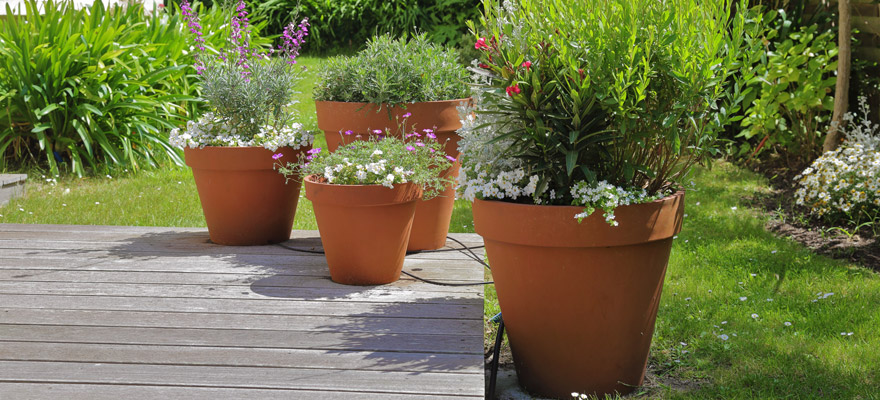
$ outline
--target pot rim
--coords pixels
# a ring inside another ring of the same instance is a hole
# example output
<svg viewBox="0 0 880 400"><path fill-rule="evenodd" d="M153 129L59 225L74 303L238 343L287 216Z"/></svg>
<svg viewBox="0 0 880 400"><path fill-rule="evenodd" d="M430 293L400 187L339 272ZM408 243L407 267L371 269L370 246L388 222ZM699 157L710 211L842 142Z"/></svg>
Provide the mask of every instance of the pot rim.
<svg viewBox="0 0 880 400"><path fill-rule="evenodd" d="M402 105L425 104L431 104L452 103L459 102L472 101L472 97L465 97L467 98L451 99L440 100L424 101L415 102L399 103L380 103L358 102L337 101L321 100L316 100L315 103L330 103L351 104L374 105L389 106L396 107Z"/></svg>
<svg viewBox="0 0 880 400"><path fill-rule="evenodd" d="M577 206L534 205L521 204L492 200L475 200L473 208L475 231L487 240L522 245L544 247L616 247L661 240L670 239L681 231L684 209L685 191L679 190L669 196L651 202L621 206L615 209L615 219L620 224L612 227L606 222L600 210L579 222L573 217L584 208Z"/></svg>

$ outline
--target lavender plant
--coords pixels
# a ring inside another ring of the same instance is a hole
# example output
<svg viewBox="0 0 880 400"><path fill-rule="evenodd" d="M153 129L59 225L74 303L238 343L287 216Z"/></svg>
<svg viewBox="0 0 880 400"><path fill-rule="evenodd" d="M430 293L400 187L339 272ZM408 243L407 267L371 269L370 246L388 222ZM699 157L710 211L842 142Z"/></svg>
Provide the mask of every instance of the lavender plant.
<svg viewBox="0 0 880 400"><path fill-rule="evenodd" d="M206 114L196 121L190 121L185 130L175 129L171 135L171 143L179 147L226 146L261 146L274 150L281 146L301 147L310 145L313 138L312 133L304 130L302 124L295 122L297 116L291 107L295 102L295 86L302 77L302 69L296 66L296 59L308 33L309 24L306 18L285 27L278 47L266 50L252 45L248 13L245 2L241 0L235 3L235 10L230 19L225 47L214 54L205 47L202 29L198 15L186 0L181 3L181 11L193 36L194 61L193 65L202 83L202 96L210 104L212 112Z"/></svg>

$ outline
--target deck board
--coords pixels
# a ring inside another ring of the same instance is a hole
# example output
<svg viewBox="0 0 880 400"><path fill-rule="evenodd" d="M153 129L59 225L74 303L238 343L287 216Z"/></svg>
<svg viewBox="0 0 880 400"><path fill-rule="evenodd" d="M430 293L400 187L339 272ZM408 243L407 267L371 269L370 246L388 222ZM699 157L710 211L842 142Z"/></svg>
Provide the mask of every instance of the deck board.
<svg viewBox="0 0 880 400"><path fill-rule="evenodd" d="M354 287L331 282L323 255L290 250L281 246L228 247L211 244L205 229L171 228L0 224L0 389L3 399L62 397L72 399L137 398L435 399L484 397L483 358L482 288L434 286L406 277L391 285ZM460 251L408 255L403 269L425 278L455 283L483 281L483 268ZM320 251L318 232L297 230L285 246ZM457 233L452 236L471 247L483 245L478 235Z"/></svg>

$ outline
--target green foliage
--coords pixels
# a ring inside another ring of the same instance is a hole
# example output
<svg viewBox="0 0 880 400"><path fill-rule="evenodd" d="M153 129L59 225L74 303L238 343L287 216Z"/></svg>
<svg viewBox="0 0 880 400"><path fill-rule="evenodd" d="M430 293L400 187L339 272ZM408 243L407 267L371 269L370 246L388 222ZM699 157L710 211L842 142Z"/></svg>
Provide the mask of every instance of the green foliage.
<svg viewBox="0 0 880 400"><path fill-rule="evenodd" d="M0 77L0 155L0 169L11 161L20 165L28 155L35 164L41 157L53 175L64 169L81 175L106 163L134 169L155 164L157 159L166 156L179 163L179 156L167 143L167 130L194 108L186 102L194 100L197 93L185 64L186 44L179 40L179 19L164 13L145 13L142 7L114 7L106 10L100 0L88 9L76 10L71 2L40 2L41 15L34 0L27 0L25 16L8 18L0 27L0 64L4 72Z"/></svg>
<svg viewBox="0 0 880 400"><path fill-rule="evenodd" d="M618 1L592 0L579 2L524 0L518 6L493 0L484 0L484 17L472 28L485 49L481 61L489 79L483 113L499 113L507 117L496 129L505 132L493 141L513 140L505 150L507 157L522 160L528 174L540 175L536 198L548 191L567 193L574 182L604 180L616 186L647 189L652 195L672 181L680 180L694 164L714 154L716 134L728 116L715 108L726 92L723 84L731 74L746 33L744 17L730 18L731 1L680 0L659 2L651 0ZM570 203L571 197L566 194L558 204Z"/></svg>
<svg viewBox="0 0 880 400"><path fill-rule="evenodd" d="M313 24L310 33L310 43L305 46L309 51L326 52L347 48L359 49L372 35L388 33L397 35L420 32L424 32L431 41L442 44L455 45L461 44L462 34L466 32L465 22L478 16L479 0L269 0L260 2L256 10L269 21L271 33L279 33L286 24L293 20L304 17L309 17Z"/></svg>
<svg viewBox="0 0 880 400"><path fill-rule="evenodd" d="M739 155L746 155L771 147L782 148L796 168L815 158L821 150L821 139L824 135L833 110L833 92L836 82L835 72L837 68L837 50L836 39L831 31L821 31L817 24L793 30L787 37L779 37L780 28L769 28L765 34L765 40L746 53L744 65L741 71L748 88L743 102L748 105L742 121L743 131L737 136L746 139L740 146ZM772 21L777 13L772 11L763 16L765 21ZM786 22L784 12L778 15Z"/></svg>
<svg viewBox="0 0 880 400"><path fill-rule="evenodd" d="M318 73L318 82L314 95L315 100L326 101L360 102L392 104L458 99L468 97L470 92L467 85L468 71L459 62L457 54L451 49L431 43L423 33L409 38L394 39L389 35L378 36L367 42L367 48L353 56L340 56L329 59Z"/></svg>

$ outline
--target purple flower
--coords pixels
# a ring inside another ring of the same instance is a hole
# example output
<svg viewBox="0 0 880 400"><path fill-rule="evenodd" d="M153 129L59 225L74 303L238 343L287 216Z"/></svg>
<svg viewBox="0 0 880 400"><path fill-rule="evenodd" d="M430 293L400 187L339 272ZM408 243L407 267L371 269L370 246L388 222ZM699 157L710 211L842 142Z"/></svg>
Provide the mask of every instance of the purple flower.
<svg viewBox="0 0 880 400"><path fill-rule="evenodd" d="M429 134L433 133L434 131L433 129L429 129L427 128L422 130L424 133Z"/></svg>
<svg viewBox="0 0 880 400"><path fill-rule="evenodd" d="M425 146L424 143L420 142L416 142L416 146L423 147Z"/></svg>
<svg viewBox="0 0 880 400"><path fill-rule="evenodd" d="M345 133L345 135L350 135L354 132L351 130L346 130Z"/></svg>
<svg viewBox="0 0 880 400"><path fill-rule="evenodd" d="M446 154L446 159L450 161L451 162L455 162L456 160L457 159L451 156L447 155Z"/></svg>
<svg viewBox="0 0 880 400"><path fill-rule="evenodd" d="M378 135L383 133L383 131L379 129L376 129L372 131L373 133Z"/></svg>
<svg viewBox="0 0 880 400"><path fill-rule="evenodd" d="M315 155L321 152L322 148L318 147L316 148L314 148L307 151L308 154Z"/></svg>
<svg viewBox="0 0 880 400"><path fill-rule="evenodd" d="M285 27L282 33L282 44L278 47L285 55L288 59L288 64L295 64L301 47L305 41L305 38L308 34L308 27L310 26L307 18L304 18L297 27L293 21Z"/></svg>
<svg viewBox="0 0 880 400"><path fill-rule="evenodd" d="M401 117L405 118L409 118L411 115L412 114L408 112L402 115L404 116Z"/></svg>
<svg viewBox="0 0 880 400"><path fill-rule="evenodd" d="M415 151L415 148L412 146L406 146L406 150L410 151L411 152Z"/></svg>
<svg viewBox="0 0 880 400"><path fill-rule="evenodd" d="M283 155L282 153L279 153L275 154L271 157L275 160L277 160L283 157Z"/></svg>
<svg viewBox="0 0 880 400"><path fill-rule="evenodd" d="M200 59L200 54L204 52L205 48L203 44L205 40L202 36L202 29L198 15L192 8L189 0L185 0L180 3L180 9L186 23L191 33L195 35L195 47L199 50L194 55L194 61L193 65L196 70L197 74L202 74L205 69L206 69L204 61Z"/></svg>
<svg viewBox="0 0 880 400"><path fill-rule="evenodd" d="M435 134L430 132L426 134L427 138L431 139L435 139L437 138Z"/></svg>
<svg viewBox="0 0 880 400"><path fill-rule="evenodd" d="M435 150L431 148L429 148L430 152L433 153L435 152Z"/></svg>

